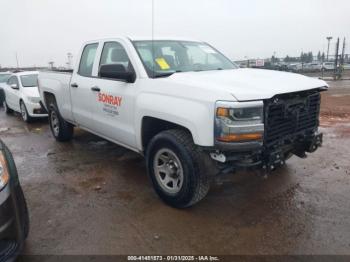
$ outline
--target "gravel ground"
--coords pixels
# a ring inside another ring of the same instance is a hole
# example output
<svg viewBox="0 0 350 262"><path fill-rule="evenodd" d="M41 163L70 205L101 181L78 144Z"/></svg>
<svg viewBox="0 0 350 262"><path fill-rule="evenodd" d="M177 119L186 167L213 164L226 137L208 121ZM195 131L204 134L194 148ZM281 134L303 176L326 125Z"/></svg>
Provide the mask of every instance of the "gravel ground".
<svg viewBox="0 0 350 262"><path fill-rule="evenodd" d="M28 125L23 123L18 115L6 116L4 110L0 108L0 135L14 154L23 188L29 205L31 229L23 254L217 254L350 254L350 97L350 81L330 82L331 89L322 95L321 129L324 133L324 146L306 159L292 157L284 167L274 172L266 179L249 172L229 175L218 178L207 197L197 205L189 209L179 210L167 206L160 201L154 192L147 176L143 158L132 152L112 144L81 130L76 131L74 141L60 144L54 141L45 119Z"/></svg>

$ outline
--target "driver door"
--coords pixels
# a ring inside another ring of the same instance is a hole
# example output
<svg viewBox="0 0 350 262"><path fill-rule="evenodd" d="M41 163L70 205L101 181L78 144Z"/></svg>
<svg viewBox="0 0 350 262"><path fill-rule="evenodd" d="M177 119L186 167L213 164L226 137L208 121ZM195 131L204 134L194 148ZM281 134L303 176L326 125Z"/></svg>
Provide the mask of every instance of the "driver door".
<svg viewBox="0 0 350 262"><path fill-rule="evenodd" d="M93 100L93 106L95 129L98 133L121 144L131 147L136 147L136 140L134 124L134 107L136 91L137 87L135 83L128 83L122 80L103 78L99 76L91 81ZM121 42L114 41L104 43L100 59L99 60L99 67L104 64L117 64L126 69L124 70L133 70L129 57Z"/></svg>

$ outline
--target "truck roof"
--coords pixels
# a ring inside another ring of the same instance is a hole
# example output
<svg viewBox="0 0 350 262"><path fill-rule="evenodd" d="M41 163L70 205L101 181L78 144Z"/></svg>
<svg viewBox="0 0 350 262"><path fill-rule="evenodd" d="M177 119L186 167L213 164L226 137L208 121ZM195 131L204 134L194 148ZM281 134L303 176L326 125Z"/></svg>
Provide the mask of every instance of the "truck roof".
<svg viewBox="0 0 350 262"><path fill-rule="evenodd" d="M167 40L184 41L188 41L203 42L197 39L185 37L177 37L171 36L167 37L163 36L164 37L154 37L153 40ZM151 41L152 39L152 37L141 37L137 36L139 37L128 37L130 40L135 41L139 41L146 40Z"/></svg>
<svg viewBox="0 0 350 262"><path fill-rule="evenodd" d="M114 40L120 39L128 41L151 41L152 39L152 37L148 36L116 36L118 37L113 37L97 39L91 40L87 42L105 41ZM167 36L164 36L160 37L154 37L153 40L164 40L183 41L202 42L204 41L202 41L197 39L186 37L177 37L171 36L165 37Z"/></svg>

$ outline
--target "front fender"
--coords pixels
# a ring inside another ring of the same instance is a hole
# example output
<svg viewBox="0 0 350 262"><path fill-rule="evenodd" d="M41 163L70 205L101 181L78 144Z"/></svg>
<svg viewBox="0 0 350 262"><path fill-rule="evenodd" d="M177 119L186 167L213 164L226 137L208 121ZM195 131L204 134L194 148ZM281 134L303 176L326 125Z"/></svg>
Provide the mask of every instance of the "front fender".
<svg viewBox="0 0 350 262"><path fill-rule="evenodd" d="M195 144L202 146L213 146L213 125L214 107L209 103L207 104L203 102L171 96L161 95L163 94L145 93L141 93L136 100L135 124L137 135L137 143L139 148L142 148L142 137L141 132L142 119L147 116L156 118L170 122L187 128L191 133Z"/></svg>

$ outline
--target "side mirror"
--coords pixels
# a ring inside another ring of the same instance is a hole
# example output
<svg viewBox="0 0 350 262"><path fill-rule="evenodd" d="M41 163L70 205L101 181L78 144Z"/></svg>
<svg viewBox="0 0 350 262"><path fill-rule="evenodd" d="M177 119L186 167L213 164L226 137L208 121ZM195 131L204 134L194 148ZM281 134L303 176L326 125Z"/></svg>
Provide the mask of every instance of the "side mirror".
<svg viewBox="0 0 350 262"><path fill-rule="evenodd" d="M17 89L18 91L19 88L17 84L12 84L9 86L13 89Z"/></svg>
<svg viewBox="0 0 350 262"><path fill-rule="evenodd" d="M125 69L125 67L121 64L104 64L106 65L101 65L99 71L99 77L119 80L123 80L129 83L131 83L135 82L136 78L136 76L135 72Z"/></svg>

